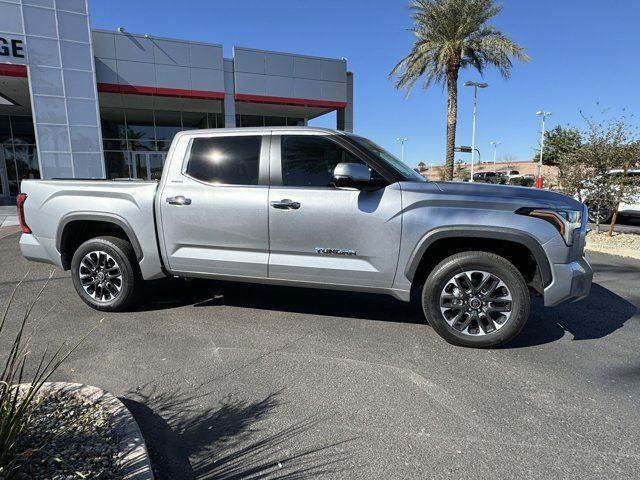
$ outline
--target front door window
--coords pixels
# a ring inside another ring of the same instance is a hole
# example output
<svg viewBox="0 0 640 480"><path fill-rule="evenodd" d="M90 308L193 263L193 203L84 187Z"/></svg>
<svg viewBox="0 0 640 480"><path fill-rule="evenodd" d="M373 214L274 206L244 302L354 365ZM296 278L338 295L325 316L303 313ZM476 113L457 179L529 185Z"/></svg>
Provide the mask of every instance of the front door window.
<svg viewBox="0 0 640 480"><path fill-rule="evenodd" d="M355 163L366 164L336 143L329 139L321 136L299 135L284 135L281 142L281 155L282 185L286 187L333 188L333 171L338 163ZM380 181L385 181L378 173L370 169L373 179Z"/></svg>

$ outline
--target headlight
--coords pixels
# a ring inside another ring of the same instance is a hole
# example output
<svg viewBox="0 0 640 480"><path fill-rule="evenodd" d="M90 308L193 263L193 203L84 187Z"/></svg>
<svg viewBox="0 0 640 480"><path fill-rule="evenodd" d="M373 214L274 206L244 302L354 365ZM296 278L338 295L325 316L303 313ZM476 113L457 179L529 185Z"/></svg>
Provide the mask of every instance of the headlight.
<svg viewBox="0 0 640 480"><path fill-rule="evenodd" d="M521 208L515 213L536 217L551 223L558 231L568 246L573 245L573 240L574 232L581 227L582 217L582 210L553 210L545 209Z"/></svg>

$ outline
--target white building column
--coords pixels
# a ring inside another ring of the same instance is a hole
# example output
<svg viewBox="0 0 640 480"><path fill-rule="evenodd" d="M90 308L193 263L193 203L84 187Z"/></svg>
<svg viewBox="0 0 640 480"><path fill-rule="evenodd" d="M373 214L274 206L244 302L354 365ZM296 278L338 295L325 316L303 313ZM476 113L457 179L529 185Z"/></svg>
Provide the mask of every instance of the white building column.
<svg viewBox="0 0 640 480"><path fill-rule="evenodd" d="M236 127L235 95L234 74L234 61L231 59L224 59L224 87L225 91L224 102L224 120L225 128L229 128Z"/></svg>

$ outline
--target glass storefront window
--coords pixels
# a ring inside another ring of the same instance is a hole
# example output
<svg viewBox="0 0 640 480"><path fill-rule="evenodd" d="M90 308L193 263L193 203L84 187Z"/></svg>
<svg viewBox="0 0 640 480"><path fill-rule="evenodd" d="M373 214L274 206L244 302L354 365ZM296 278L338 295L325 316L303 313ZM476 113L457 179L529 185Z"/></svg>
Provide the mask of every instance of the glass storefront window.
<svg viewBox="0 0 640 480"><path fill-rule="evenodd" d="M36 144L35 135L32 116L19 116L11 115L11 125L13 140L13 144Z"/></svg>
<svg viewBox="0 0 640 480"><path fill-rule="evenodd" d="M138 140L129 140L127 143L127 150L134 151L152 151L156 150L156 141Z"/></svg>
<svg viewBox="0 0 640 480"><path fill-rule="evenodd" d="M208 117L207 113L187 112L182 112L182 128L185 130L195 129L216 128L214 127L209 127L208 121L207 117ZM215 117L214 120L215 123Z"/></svg>
<svg viewBox="0 0 640 480"><path fill-rule="evenodd" d="M160 180L162 174L165 158L166 160L166 155L161 153L148 154L148 158L150 174L152 180Z"/></svg>
<svg viewBox="0 0 640 480"><path fill-rule="evenodd" d="M126 178L130 177L129 166L125 156L125 152L121 151L104 151L106 176L108 179L119 178Z"/></svg>
<svg viewBox="0 0 640 480"><path fill-rule="evenodd" d="M225 127L224 120L224 115L221 113L210 113L208 114L209 122L209 128L223 128Z"/></svg>
<svg viewBox="0 0 640 480"><path fill-rule="evenodd" d="M115 139L108 139L104 137L103 138L103 150L107 151L108 150L124 150L128 147L126 147L126 142L125 140Z"/></svg>
<svg viewBox="0 0 640 480"><path fill-rule="evenodd" d="M16 196L19 192L19 180L20 180L18 176L13 148L11 145L5 145L1 146L0 147L2 150L0 157L4 157L6 168L6 173L9 187L9 191L11 196Z"/></svg>
<svg viewBox="0 0 640 480"><path fill-rule="evenodd" d="M5 143L10 141L12 137L10 123L10 119L9 115L0 115L0 143Z"/></svg>
<svg viewBox="0 0 640 480"><path fill-rule="evenodd" d="M125 110L113 108L104 108L100 110L103 139L117 139L126 140L126 125L124 111Z"/></svg>
<svg viewBox="0 0 640 480"><path fill-rule="evenodd" d="M163 111L155 111L156 140L163 141L169 145L175 135L175 134L182 130L181 116L181 112Z"/></svg>
<svg viewBox="0 0 640 480"><path fill-rule="evenodd" d="M223 113L184 112L153 110L102 108L100 113L107 178L135 177L156 179L160 176L166 155L175 134L181 130L211 128L220 128L224 126L224 117Z"/></svg>
<svg viewBox="0 0 640 480"><path fill-rule="evenodd" d="M0 173L3 177L0 181L3 185L8 185L8 192L3 190L2 197L8 193L12 196L16 196L19 192L21 179L39 179L40 175L32 117L23 115L0 115L0 162L3 162L3 168L0 168Z"/></svg>
<svg viewBox="0 0 640 480"><path fill-rule="evenodd" d="M240 117L241 124L237 126L246 127L260 127L264 126L264 117L259 115L246 115L242 114Z"/></svg>
<svg viewBox="0 0 640 480"><path fill-rule="evenodd" d="M131 160L135 169L135 174L136 178L143 179L147 179L147 154L131 152L132 156Z"/></svg>
<svg viewBox="0 0 640 480"><path fill-rule="evenodd" d="M129 142L155 140L155 131L153 114L153 110L133 110L127 109L125 111L126 127L126 137Z"/></svg>
<svg viewBox="0 0 640 480"><path fill-rule="evenodd" d="M38 160L35 145L14 145L14 156L16 163L16 167L18 171L18 177L21 179L30 179L39 178Z"/></svg>
<svg viewBox="0 0 640 480"><path fill-rule="evenodd" d="M287 124L287 120L285 117L281 117L265 116L265 126L286 126Z"/></svg>
<svg viewBox="0 0 640 480"><path fill-rule="evenodd" d="M304 125L304 118L270 116L250 115L240 114L242 115L236 115L236 126L241 127L250 127L273 126L300 126Z"/></svg>

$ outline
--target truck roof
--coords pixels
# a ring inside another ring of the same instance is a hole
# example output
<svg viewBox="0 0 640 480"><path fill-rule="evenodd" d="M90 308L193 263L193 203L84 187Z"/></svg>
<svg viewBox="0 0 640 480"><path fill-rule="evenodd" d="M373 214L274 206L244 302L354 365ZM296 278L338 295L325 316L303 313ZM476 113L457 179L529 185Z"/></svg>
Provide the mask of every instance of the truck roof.
<svg viewBox="0 0 640 480"><path fill-rule="evenodd" d="M213 133L254 132L259 132L263 133L272 131L276 132L281 131L298 131L315 132L329 134L344 135L345 132L333 129L321 127L297 126L275 126L271 127L243 127L221 128L215 128L191 130L185 130L178 133L181 134L190 134Z"/></svg>

